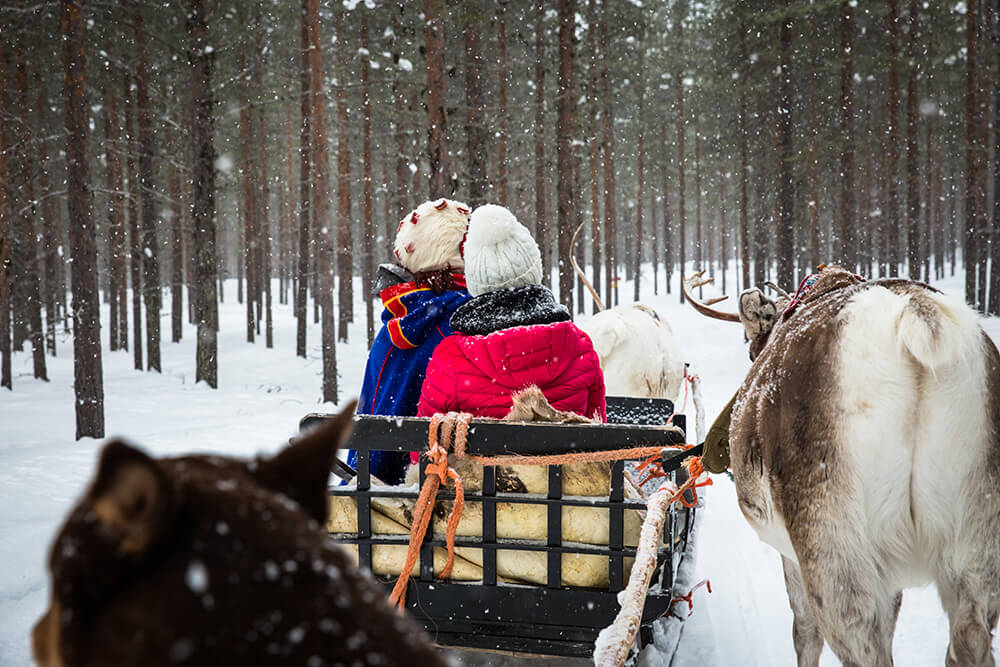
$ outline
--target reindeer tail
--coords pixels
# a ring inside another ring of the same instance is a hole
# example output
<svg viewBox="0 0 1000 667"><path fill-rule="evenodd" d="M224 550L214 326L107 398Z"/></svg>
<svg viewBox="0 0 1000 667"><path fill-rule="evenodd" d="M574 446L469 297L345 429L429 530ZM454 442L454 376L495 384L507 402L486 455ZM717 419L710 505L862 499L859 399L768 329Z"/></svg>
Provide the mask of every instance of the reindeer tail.
<svg viewBox="0 0 1000 667"><path fill-rule="evenodd" d="M898 320L897 327L899 343L923 366L933 371L958 363L975 355L980 348L982 340L976 315L966 304L942 294L923 289L910 292Z"/></svg>

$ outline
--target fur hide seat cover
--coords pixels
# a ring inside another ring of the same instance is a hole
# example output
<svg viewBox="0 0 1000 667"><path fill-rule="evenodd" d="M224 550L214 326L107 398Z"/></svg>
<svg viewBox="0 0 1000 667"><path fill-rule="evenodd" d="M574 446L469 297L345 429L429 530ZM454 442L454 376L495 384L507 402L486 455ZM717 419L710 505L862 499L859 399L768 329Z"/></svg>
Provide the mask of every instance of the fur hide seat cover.
<svg viewBox="0 0 1000 667"><path fill-rule="evenodd" d="M546 505L497 502L496 508L497 538L534 541L543 546L547 539ZM562 542L606 546L609 539L609 513L607 508L562 507ZM499 580L512 583L547 584L545 552L497 549L497 570ZM610 463L581 463L563 466L563 495L608 498L610 490ZM565 553L562 557L562 585L580 587L607 588L609 584L608 557ZM376 535L409 535L415 501L409 499L371 498L372 533ZM514 407L505 421L590 422L585 417L552 409L538 388L530 387L514 396ZM547 466L498 466L496 470L497 492L534 494L544 499L548 491ZM357 534L357 501L351 497L331 496L328 528L331 533ZM374 545L372 551L372 571L379 575L399 575L406 557L407 544L398 545ZM457 546L451 580L479 582L482 578L482 549ZM482 503L467 500L457 531L458 536L480 536L482 532ZM468 492L479 492L482 487L482 466L469 460L450 457L450 465L459 473ZM627 510L624 517L624 544L636 547L645 511ZM439 500L435 506L432 524L435 537L443 539L452 502ZM437 546L434 550L434 574L439 575L447 559L446 549ZM642 499L642 494L626 473L625 499ZM416 490L418 468L414 464L407 473L407 485ZM629 575L633 558L625 560L625 578ZM349 547L357 558L357 545ZM416 565L412 575L420 574Z"/></svg>

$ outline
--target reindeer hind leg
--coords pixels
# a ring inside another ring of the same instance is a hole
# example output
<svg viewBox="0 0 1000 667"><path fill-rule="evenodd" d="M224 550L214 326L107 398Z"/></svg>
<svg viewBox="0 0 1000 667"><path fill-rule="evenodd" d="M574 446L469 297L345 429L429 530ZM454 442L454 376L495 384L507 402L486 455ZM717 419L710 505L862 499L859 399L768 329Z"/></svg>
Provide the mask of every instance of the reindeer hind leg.
<svg viewBox="0 0 1000 667"><path fill-rule="evenodd" d="M824 644L824 640L819 628L810 613L800 571L798 565L783 555L782 562L789 601L793 612L793 640L797 656L797 667L818 667L820 657Z"/></svg>
<svg viewBox="0 0 1000 667"><path fill-rule="evenodd" d="M992 587L972 576L945 576L938 579L938 591L950 621L950 639L945 663L949 667L993 667L996 663L991 653L992 631L997 622L998 600L994 590L991 594Z"/></svg>

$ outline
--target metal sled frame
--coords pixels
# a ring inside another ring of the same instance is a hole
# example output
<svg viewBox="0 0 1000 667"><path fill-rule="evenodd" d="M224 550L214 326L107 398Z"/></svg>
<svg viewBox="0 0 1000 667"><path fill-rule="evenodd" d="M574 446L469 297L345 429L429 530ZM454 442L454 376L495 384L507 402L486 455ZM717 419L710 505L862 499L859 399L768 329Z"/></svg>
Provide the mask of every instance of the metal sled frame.
<svg viewBox="0 0 1000 667"><path fill-rule="evenodd" d="M481 582L452 582L433 579L433 546L445 546L444 539L434 539L430 530L421 547L419 576L412 578L406 599L408 611L438 644L453 647L560 656L591 656L597 633L612 622L619 608L617 595L624 587L624 558L635 556L636 549L623 546L624 510L645 510L645 501L624 499L624 462L611 462L611 491L609 498L562 498L561 466L548 466L548 496L496 492L495 466L484 466L482 493L466 493L466 501L483 503L482 537L456 537L456 546L483 549L483 578ZM467 442L468 452L489 456L516 454L551 454L679 444L684 440L676 432L634 422L663 424L674 408L669 400L608 397L608 425L527 423L474 420ZM358 545L359 565L370 571L373 545L408 544L408 536L371 535L371 497L417 499L416 491L370 487L369 451L422 452L426 447L430 419L360 415L346 447L357 450L357 482L355 487L331 486L330 495L353 497L357 502L358 534L334 534L338 543ZM674 575L687 550L695 510L673 505L664 527L664 545L658 553L658 571L646 600L639 637L640 646L651 642L651 623L669 611ZM504 540L496 538L496 502L547 505L547 541ZM609 545L562 544L561 507L569 505L609 509ZM547 586L509 584L497 581L497 549L544 552L547 556ZM560 586L563 553L599 555L608 557L610 586L607 590ZM673 449L664 451L664 468L676 470L686 455ZM305 429L326 415L307 415L299 425ZM455 497L450 490L440 489L438 500ZM376 577L390 590L396 578ZM426 459L422 457L420 468L421 485L425 475ZM683 430L684 418L679 414L672 422Z"/></svg>

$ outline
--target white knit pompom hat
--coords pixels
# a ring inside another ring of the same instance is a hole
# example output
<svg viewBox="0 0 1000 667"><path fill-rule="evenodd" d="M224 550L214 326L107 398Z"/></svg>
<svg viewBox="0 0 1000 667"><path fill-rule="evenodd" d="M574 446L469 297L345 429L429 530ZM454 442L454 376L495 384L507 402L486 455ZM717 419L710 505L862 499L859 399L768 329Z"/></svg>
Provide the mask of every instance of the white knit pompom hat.
<svg viewBox="0 0 1000 667"><path fill-rule="evenodd" d="M467 230L470 210L466 204L442 198L422 204L400 221L394 244L394 254L398 262L411 273L418 273L446 269L463 270L462 244Z"/></svg>
<svg viewBox="0 0 1000 667"><path fill-rule="evenodd" d="M471 215L465 247L465 266L467 287L470 294L475 296L501 289L541 283L542 275L541 255L538 247L527 228L520 224L509 210L499 205L487 204L476 209Z"/></svg>

